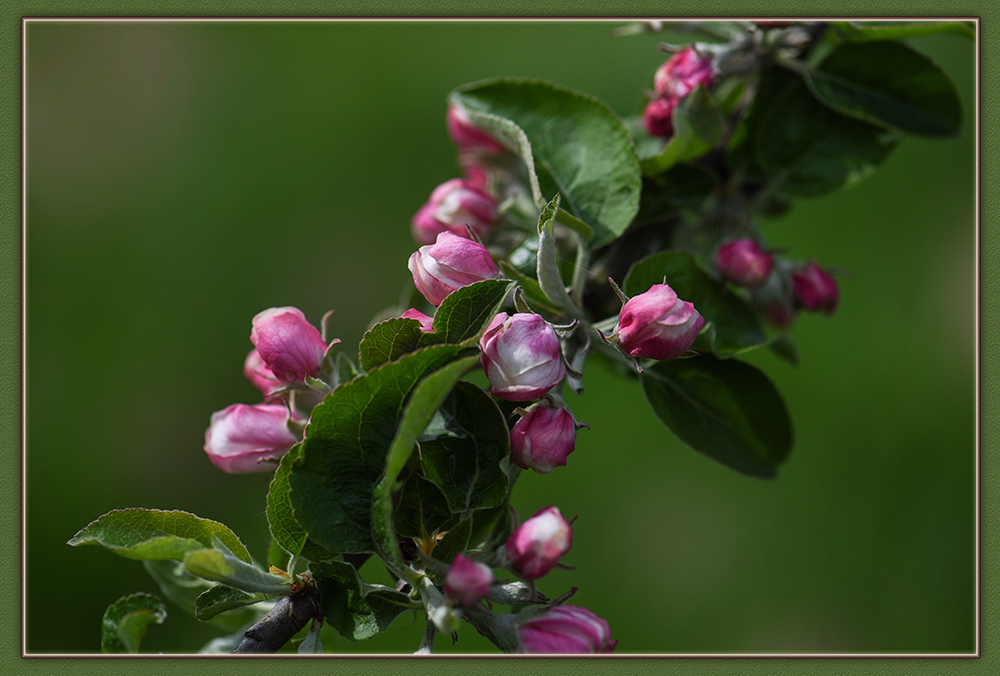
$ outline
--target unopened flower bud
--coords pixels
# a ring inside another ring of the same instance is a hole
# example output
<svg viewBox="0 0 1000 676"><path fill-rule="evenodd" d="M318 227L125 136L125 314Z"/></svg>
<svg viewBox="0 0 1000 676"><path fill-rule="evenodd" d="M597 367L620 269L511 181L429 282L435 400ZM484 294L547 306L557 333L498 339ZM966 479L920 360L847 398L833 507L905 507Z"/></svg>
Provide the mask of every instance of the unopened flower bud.
<svg viewBox="0 0 1000 676"><path fill-rule="evenodd" d="M618 640L611 639L609 623L585 608L569 605L560 605L539 616L530 619L517 629L522 653L541 654L597 654L614 652Z"/></svg>
<svg viewBox="0 0 1000 676"><path fill-rule="evenodd" d="M447 232L463 237L467 237L467 225L483 236L498 220L497 204L495 199L479 185L465 179L452 179L438 186L432 193L428 202L417 212L412 221L412 230L414 238L419 244L432 244L440 233Z"/></svg>
<svg viewBox="0 0 1000 676"><path fill-rule="evenodd" d="M300 310L293 307L269 308L253 317L250 338L265 365L278 380L285 383L302 382L306 376L317 376L328 346L318 330L308 322Z"/></svg>
<svg viewBox="0 0 1000 676"><path fill-rule="evenodd" d="M461 151L477 151L489 154L500 154L506 151L504 146L491 136L472 123L465 109L452 103L448 108L446 115L446 122L448 133L456 147Z"/></svg>
<svg viewBox="0 0 1000 676"><path fill-rule="evenodd" d="M478 281L493 278L498 274L498 270L487 249L477 242L454 235L448 232L444 232L438 235L435 244L423 246L411 255L408 265L417 288L431 304L437 306L453 291Z"/></svg>
<svg viewBox="0 0 1000 676"><path fill-rule="evenodd" d="M647 105L643 113L643 123L646 130L649 134L656 136L668 137L672 136L674 132L672 120L673 111L676 106L673 101L665 98L654 98Z"/></svg>
<svg viewBox="0 0 1000 676"><path fill-rule="evenodd" d="M772 271L773 265L773 256L762 251L753 239L739 239L723 243L719 248L716 258L716 265L721 274L736 284L750 288L756 288L761 286L766 282Z"/></svg>
<svg viewBox="0 0 1000 676"><path fill-rule="evenodd" d="M469 607L475 605L489 593L494 579L492 571L489 566L470 560L460 553L455 556L445 578L445 594L459 605Z"/></svg>
<svg viewBox="0 0 1000 676"><path fill-rule="evenodd" d="M705 321L691 302L682 301L668 284L653 285L647 292L635 296L625 303L620 313L618 327L615 334L622 350L632 357L668 360L681 356L694 342Z"/></svg>
<svg viewBox="0 0 1000 676"><path fill-rule="evenodd" d="M425 332L434 332L433 323L433 317L428 316L414 308L412 308L402 313L401 317L416 320L420 323L420 331Z"/></svg>
<svg viewBox="0 0 1000 676"><path fill-rule="evenodd" d="M672 101L675 105L700 85L709 86L717 75L710 55L700 56L694 48L689 47L673 56L657 70L654 76L654 88L658 97L663 97Z"/></svg>
<svg viewBox="0 0 1000 676"><path fill-rule="evenodd" d="M506 550L512 569L523 578L530 580L538 579L546 575L555 565L560 557L570 550L572 543L572 532L569 524L562 516L558 508L551 506L538 512L512 532L506 544Z"/></svg>
<svg viewBox="0 0 1000 676"><path fill-rule="evenodd" d="M839 297L839 291L836 282L832 276L813 262L811 262L808 267L792 274L792 281L796 303L801 307L809 311L821 311L828 315L832 314L838 305Z"/></svg>
<svg viewBox="0 0 1000 676"><path fill-rule="evenodd" d="M290 448L301 440L301 434L293 433L289 426L289 411L284 405L263 404L253 405L235 404L212 414L210 427L206 431L204 449L212 463L225 472L234 474L272 471L276 468L280 459Z"/></svg>
<svg viewBox="0 0 1000 676"><path fill-rule="evenodd" d="M571 412L565 408L547 406L543 404L536 407L520 418L514 425L510 433L511 441L511 461L524 469L532 469L540 473L548 473L556 467L567 465L567 456L575 450L576 422Z"/></svg>
<svg viewBox="0 0 1000 676"><path fill-rule="evenodd" d="M541 397L562 380L565 374L565 367L562 360L559 340L553 328L539 315L531 313L517 313L510 317L504 312L494 317L480 340L481 363L491 384L491 394L509 401L525 401Z"/></svg>
<svg viewBox="0 0 1000 676"><path fill-rule="evenodd" d="M277 379L263 360L257 350L253 348L247 356L244 363L244 375L264 396L265 401L272 402L281 399L280 395L272 396L273 392L283 387L285 383Z"/></svg>

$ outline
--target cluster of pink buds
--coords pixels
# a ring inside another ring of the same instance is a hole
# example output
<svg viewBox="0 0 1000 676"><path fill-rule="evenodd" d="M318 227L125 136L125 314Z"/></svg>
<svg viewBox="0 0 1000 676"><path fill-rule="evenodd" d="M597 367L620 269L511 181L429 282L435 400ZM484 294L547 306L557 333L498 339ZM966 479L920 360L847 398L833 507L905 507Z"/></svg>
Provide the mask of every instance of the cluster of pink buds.
<svg viewBox="0 0 1000 676"><path fill-rule="evenodd" d="M700 56L694 48L689 47L673 56L657 70L654 76L654 84L655 94L645 109L643 115L644 126L651 135L669 137L674 134L673 112L681 101L700 85L709 86L714 80L717 74L711 56Z"/></svg>
<svg viewBox="0 0 1000 676"><path fill-rule="evenodd" d="M666 284L658 284L628 300L621 309L617 328L612 338L625 353L634 358L649 358L659 360L668 360L680 357L692 346L705 321L692 303L681 300L671 287Z"/></svg>
<svg viewBox="0 0 1000 676"><path fill-rule="evenodd" d="M412 230L414 238L419 244L432 244L440 233L447 232L463 237L468 237L468 228L472 228L480 236L485 236L498 220L497 203L493 196L480 186L468 180L460 179L452 179L438 186L432 193L428 202L417 212L412 221Z"/></svg>
<svg viewBox="0 0 1000 676"><path fill-rule="evenodd" d="M779 260L775 272L764 286L754 290L754 302L763 312L769 323L776 327L784 329L793 324L797 311L822 312L829 316L836 310L839 300L839 289L834 277L826 270L817 265L814 261L808 263Z"/></svg>

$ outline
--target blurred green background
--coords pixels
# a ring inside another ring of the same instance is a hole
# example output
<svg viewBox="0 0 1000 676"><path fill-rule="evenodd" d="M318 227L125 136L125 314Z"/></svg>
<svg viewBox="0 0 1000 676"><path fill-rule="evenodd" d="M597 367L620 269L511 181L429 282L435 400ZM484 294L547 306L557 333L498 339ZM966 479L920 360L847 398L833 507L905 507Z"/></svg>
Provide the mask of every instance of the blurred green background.
<svg viewBox="0 0 1000 676"><path fill-rule="evenodd" d="M223 475L201 451L210 414L232 403L260 400L241 372L253 314L270 306L295 305L314 322L334 308L333 335L355 345L373 314L398 300L408 281L409 219L436 185L459 174L444 127L445 95L462 83L501 75L544 78L598 96L621 115L638 114L663 54L654 49L662 34L612 39L610 22L48 22L27 26L26 439L27 650L31 652L97 652L102 613L118 597L136 591L159 592L140 564L95 548L70 548L64 543L85 524L113 508L184 509L228 524L261 561L267 549L266 477ZM765 235L792 256L846 269L840 308L834 317L802 316L795 330L803 361L796 370L763 351L751 356L785 395L797 431L794 453L774 482L743 477L687 449L656 421L636 386L594 364L587 370L587 394L567 401L587 423L568 466L545 476L525 473L514 492L522 516L554 503L576 521L570 571L555 571L539 585L551 597L578 585L577 603L608 619L622 653L809 652L972 652L975 647L975 294L976 284L974 44L947 36L912 40L955 77L965 106L966 130L957 140L906 140L876 175L846 192L797 204L786 216L765 224ZM220 633L171 607L166 624L149 631L143 651L192 652ZM413 652L423 627L404 616L370 643L327 640L327 652ZM438 651L496 652L466 625L455 645L439 636ZM386 576L369 565L364 572L377 582Z"/></svg>

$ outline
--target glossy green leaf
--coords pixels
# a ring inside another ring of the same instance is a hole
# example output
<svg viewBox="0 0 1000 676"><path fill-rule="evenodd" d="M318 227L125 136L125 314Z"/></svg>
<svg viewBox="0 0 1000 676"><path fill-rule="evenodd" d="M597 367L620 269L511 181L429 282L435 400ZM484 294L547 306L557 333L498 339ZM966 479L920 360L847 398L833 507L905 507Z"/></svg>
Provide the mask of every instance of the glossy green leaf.
<svg viewBox="0 0 1000 676"><path fill-rule="evenodd" d="M692 302L700 314L711 324L701 335L708 335L708 345L713 353L720 358L728 358L765 345L769 342L760 325L755 312L740 298L734 294L722 283L709 276L690 255L679 251L665 251L645 258L635 263L627 275L622 289L627 295L634 296L647 291L653 284L662 284L664 280L685 301Z"/></svg>
<svg viewBox="0 0 1000 676"><path fill-rule="evenodd" d="M657 417L686 444L713 459L738 471L755 476L772 477L791 451L792 441L791 423L781 397L767 377L753 366L736 360L720 360L707 356L654 363L641 376L643 390Z"/></svg>
<svg viewBox="0 0 1000 676"><path fill-rule="evenodd" d="M466 551L468 547L472 530L473 518L469 517L461 521L452 527L436 545L432 552L432 556L444 563L451 564L456 555Z"/></svg>
<svg viewBox="0 0 1000 676"><path fill-rule="evenodd" d="M657 176L680 162L689 162L702 156L719 144L722 139L724 128L723 114L714 100L704 87L699 86L679 103L673 114L674 134L659 153L642 159L641 164L643 176Z"/></svg>
<svg viewBox="0 0 1000 676"><path fill-rule="evenodd" d="M299 456L293 464L289 482L292 506L296 519L311 539L331 552L345 553L376 552L377 544L373 538L372 505L374 488L384 472L387 452L396 434L408 396L423 378L455 360L474 355L474 351L455 345L441 345L418 350L341 386L314 409Z"/></svg>
<svg viewBox="0 0 1000 676"><path fill-rule="evenodd" d="M401 537L424 538L445 531L457 521L449 509L445 497L434 484L418 475L414 474L407 478L400 493L399 501L393 519L395 532Z"/></svg>
<svg viewBox="0 0 1000 676"><path fill-rule="evenodd" d="M322 599L324 620L342 636L352 641L366 640L387 629L399 614L414 607L408 596L383 585L369 585L360 580L354 567L342 562L328 562L313 566L312 571Z"/></svg>
<svg viewBox="0 0 1000 676"><path fill-rule="evenodd" d="M260 593L249 593L224 585L215 585L198 596L195 605L195 615L199 620L206 621L211 619L222 613L258 603L270 599L268 595Z"/></svg>
<svg viewBox="0 0 1000 676"><path fill-rule="evenodd" d="M853 21L849 22L835 22L837 29L841 31L845 39L855 42L893 40L939 34L952 34L972 39L975 38L975 26L972 22L950 21Z"/></svg>
<svg viewBox="0 0 1000 676"><path fill-rule="evenodd" d="M749 132L754 156L772 189L799 196L816 196L848 186L866 177L886 158L898 142L898 135L884 128L837 113L821 103L812 95L802 78L779 68L771 68L764 76L756 98L759 108L755 107Z"/></svg>
<svg viewBox="0 0 1000 676"><path fill-rule="evenodd" d="M906 45L898 42L879 41L864 43L849 43L839 46L805 77L813 94L826 105L848 116L908 133L936 137L956 136L961 126L961 103L955 84L948 74L927 57Z"/></svg>
<svg viewBox="0 0 1000 676"><path fill-rule="evenodd" d="M420 439L420 456L425 475L442 490L452 512L467 515L474 510L496 507L502 503L507 494L508 479L499 463L509 456L509 433L504 416L490 395L471 383L459 382L444 403Z"/></svg>
<svg viewBox="0 0 1000 676"><path fill-rule="evenodd" d="M232 531L221 523L201 518L183 511L165 511L139 508L135 509L114 510L98 518L75 535L68 543L72 546L87 544L98 544L117 554L131 559L150 560L169 559L182 560L186 552L213 546L213 536L217 537L240 559L248 563L252 560L246 548Z"/></svg>
<svg viewBox="0 0 1000 676"><path fill-rule="evenodd" d="M537 177L541 195L534 195L540 209L546 200L540 196L562 193L563 206L568 212L593 228L594 237L589 245L596 248L612 241L624 232L636 214L641 188L641 177L637 158L627 131L619 118L602 102L590 96L539 80L495 79L464 86L452 92L449 99L467 109L473 122L481 124L474 112L485 113L509 120L524 132L530 146L510 147L522 157Z"/></svg>
<svg viewBox="0 0 1000 676"><path fill-rule="evenodd" d="M550 303L561 309L571 308L574 304L567 291L560 272L559 263L559 257L554 230L554 225L561 197L558 192L542 211L537 224L538 240L538 249L536 263L536 274L541 290Z"/></svg>
<svg viewBox="0 0 1000 676"><path fill-rule="evenodd" d="M419 339L420 346L426 346L440 343L463 344L474 342L497 313L504 300L515 284L507 280L483 280L458 289L447 296L442 302L434 316L433 333L422 333Z"/></svg>
<svg viewBox="0 0 1000 676"><path fill-rule="evenodd" d="M187 551L184 557L184 566L191 574L251 593L276 594L290 593L292 582L290 578L276 575L262 571L253 565L242 561L226 550L216 548Z"/></svg>
<svg viewBox="0 0 1000 676"><path fill-rule="evenodd" d="M106 654L137 653L142 639L152 624L162 624L167 615L166 608L157 597L144 593L137 593L120 598L107 609L103 618L101 640L101 651Z"/></svg>
<svg viewBox="0 0 1000 676"><path fill-rule="evenodd" d="M403 355L414 351L418 348L421 335L420 325L417 320L405 318L393 318L377 324L366 332L359 346L359 360L362 368L366 371L370 371L380 365L398 358Z"/></svg>
<svg viewBox="0 0 1000 676"><path fill-rule="evenodd" d="M297 458L302 445L297 445L291 449L282 457L270 483L267 498L266 514L271 535L275 542L291 556L296 556L300 554L308 536L294 518L290 501L288 479L293 461Z"/></svg>

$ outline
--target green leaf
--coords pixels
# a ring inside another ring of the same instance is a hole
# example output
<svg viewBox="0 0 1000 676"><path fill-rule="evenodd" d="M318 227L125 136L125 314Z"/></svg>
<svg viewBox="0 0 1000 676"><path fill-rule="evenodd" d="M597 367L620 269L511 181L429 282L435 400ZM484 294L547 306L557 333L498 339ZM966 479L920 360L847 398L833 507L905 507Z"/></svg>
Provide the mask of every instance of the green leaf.
<svg viewBox="0 0 1000 676"><path fill-rule="evenodd" d="M641 187L641 177L637 158L627 131L619 118L602 102L595 98L566 88L539 80L495 79L463 86L451 93L449 99L469 111L470 118L477 126L486 121L475 114L482 113L509 120L522 130L530 144L507 145L522 158L531 172L537 176L540 193L534 195L539 208L545 203L544 195L562 194L564 209L593 228L594 237L589 246L595 248L611 242L624 232L637 212Z"/></svg>
<svg viewBox="0 0 1000 676"><path fill-rule="evenodd" d="M397 534L404 537L425 538L446 530L456 522L441 491L431 482L415 474L407 478L401 491L399 501L393 520L394 529Z"/></svg>
<svg viewBox="0 0 1000 676"><path fill-rule="evenodd" d="M726 358L738 355L765 345L770 341L761 328L756 314L744 301L734 294L722 283L709 276L690 255L679 251L665 251L647 257L635 263L627 274L623 288L626 295L633 296L648 291L652 285L666 283L685 301L692 302L699 313L713 325L702 331L702 336L708 335L708 346L717 357Z"/></svg>
<svg viewBox="0 0 1000 676"><path fill-rule="evenodd" d="M167 615L166 608L157 597L144 593L137 593L120 598L106 609L102 624L101 652L106 654L137 653L142 639L151 624L162 624Z"/></svg>
<svg viewBox="0 0 1000 676"><path fill-rule="evenodd" d="M139 508L135 509L114 510L98 518L75 535L68 543L72 546L87 544L98 544L117 554L131 559L148 560L171 559L182 560L186 552L213 546L213 536L217 537L240 559L248 563L252 561L249 552L233 532L221 523L201 518L183 511L165 511Z"/></svg>
<svg viewBox="0 0 1000 676"><path fill-rule="evenodd" d="M268 600L270 596L260 593L249 593L224 585L215 585L204 592L197 597L195 607L195 617L202 621L207 621L222 613Z"/></svg>
<svg viewBox="0 0 1000 676"><path fill-rule="evenodd" d="M756 100L761 107L753 112L751 139L754 157L764 172L772 190L781 190L791 195L816 196L856 183L871 173L889 155L899 140L896 134L881 127L839 114L821 103L810 93L803 79L778 67L765 72Z"/></svg>
<svg viewBox="0 0 1000 676"><path fill-rule="evenodd" d="M472 517L463 520L450 529L440 541L438 541L432 552L433 557L447 564L451 564L456 554L461 553L467 550L469 544L473 521Z"/></svg>
<svg viewBox="0 0 1000 676"><path fill-rule="evenodd" d="M447 296L438 308L434 316L433 333L424 333L420 335L419 342L421 347L440 343L457 344L467 344L474 343L496 314L514 284L508 280L483 280L458 289Z"/></svg>
<svg viewBox="0 0 1000 676"><path fill-rule="evenodd" d="M537 267L536 272L540 288L548 300L558 308L567 309L574 306L573 302L566 290L559 268L559 255L556 245L554 230L554 224L561 197L558 192L553 199L546 205L539 218L537 227L538 237Z"/></svg>
<svg viewBox="0 0 1000 676"><path fill-rule="evenodd" d="M950 76L923 54L899 42L846 43L838 47L805 77L813 94L826 105L848 116L908 133L936 137L957 135L961 127L961 104L957 89Z"/></svg>
<svg viewBox="0 0 1000 676"><path fill-rule="evenodd" d="M502 504L507 494L508 478L499 464L509 455L509 433L504 416L491 396L476 386L460 381L441 407L440 411L419 441L421 459L425 474L444 494L452 512L467 515L474 510L489 508Z"/></svg>
<svg viewBox="0 0 1000 676"><path fill-rule="evenodd" d="M738 471L754 476L771 477L776 475L776 469L787 457L792 447L792 432L790 419L780 396L766 376L754 367L736 360L718 360L708 356L657 362L645 370L641 377L643 390L657 417L686 444L713 459Z"/></svg>
<svg viewBox="0 0 1000 676"><path fill-rule="evenodd" d="M314 565L311 569L322 599L324 620L342 636L352 641L359 641L369 639L388 628L398 615L413 607L409 597L384 585L369 585L360 580L352 565L341 562L328 562Z"/></svg>
<svg viewBox="0 0 1000 676"><path fill-rule="evenodd" d="M721 142L724 129L724 121L723 114L714 100L703 86L699 86L679 103L673 114L674 134L661 152L641 160L641 168L644 176L655 176L681 162L689 162L702 156Z"/></svg>
<svg viewBox="0 0 1000 676"><path fill-rule="evenodd" d="M892 40L938 34L953 34L972 39L975 38L975 25L971 22L949 21L853 21L849 22L834 22L836 27L842 32L845 38L853 42L862 42L888 40Z"/></svg>
<svg viewBox="0 0 1000 676"><path fill-rule="evenodd" d="M800 360L799 349L793 338L787 333L781 333L769 344L769 348L780 358L784 360L793 366L798 367Z"/></svg>
<svg viewBox="0 0 1000 676"><path fill-rule="evenodd" d="M420 325L417 320L405 318L393 318L374 325L364 336L359 347L359 360L362 368L366 371L370 371L382 364L394 360L403 355L414 351L418 348L421 335Z"/></svg>
<svg viewBox="0 0 1000 676"><path fill-rule="evenodd" d="M289 494L288 477L291 471L292 464L297 458L301 449L301 445L296 445L282 457L270 483L267 498L266 514L272 538L291 556L299 556L307 539L305 531L300 527L293 514Z"/></svg>
<svg viewBox="0 0 1000 676"><path fill-rule="evenodd" d="M408 395L426 375L462 357L474 356L474 352L457 345L442 345L422 349L380 367L341 386L314 409L298 458L293 464L289 482L292 506L296 519L311 539L331 552L344 553L376 552L377 544L373 538L372 506L373 490L384 472L387 452L396 434Z"/></svg>
<svg viewBox="0 0 1000 676"><path fill-rule="evenodd" d="M505 261L500 261L499 267L507 277L515 281L522 289L525 299L537 313L539 311L554 314L560 313L558 309L550 306L549 301L543 292L538 282L533 278L522 273Z"/></svg>
<svg viewBox="0 0 1000 676"><path fill-rule="evenodd" d="M251 564L243 562L227 551L216 548L187 551L184 557L184 566L190 573L206 579L215 581L246 592L268 594L285 594L291 591L292 582L290 578L276 575L262 571Z"/></svg>

